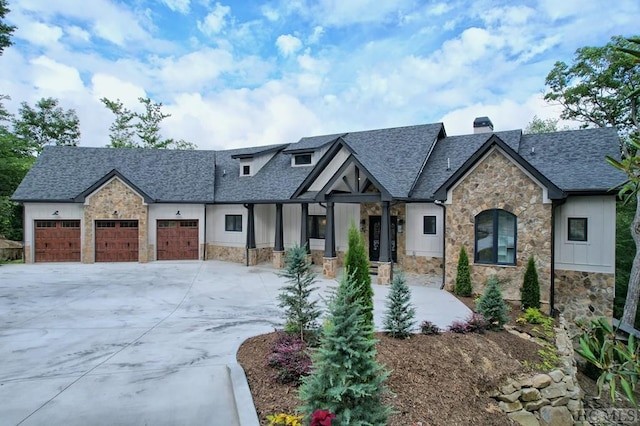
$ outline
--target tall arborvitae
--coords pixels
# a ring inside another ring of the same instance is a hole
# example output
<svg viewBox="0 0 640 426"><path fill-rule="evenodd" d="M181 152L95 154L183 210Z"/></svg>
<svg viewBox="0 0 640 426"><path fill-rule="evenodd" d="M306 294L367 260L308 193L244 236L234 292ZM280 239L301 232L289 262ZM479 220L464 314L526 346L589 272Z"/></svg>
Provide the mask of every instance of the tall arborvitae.
<svg viewBox="0 0 640 426"><path fill-rule="evenodd" d="M523 309L532 308L540 309L540 287L534 258L531 256L528 261L527 267L524 275L523 286L521 290L521 300Z"/></svg>
<svg viewBox="0 0 640 426"><path fill-rule="evenodd" d="M390 409L383 402L383 394L387 392L384 383L389 374L376 360L375 340L369 337L373 331L372 325L364 320L361 305L355 299L353 276L344 276L329 304L329 315L325 323L320 341L320 346L312 355L313 366L310 375L304 378L300 390L300 399L305 403L301 410L309 422L312 413L317 410L327 410L336 415L336 425L386 425Z"/></svg>
<svg viewBox="0 0 640 426"><path fill-rule="evenodd" d="M355 288L355 297L361 302L365 321L373 327L373 290L371 284L371 277L369 271L369 259L366 252L364 241L358 229L353 224L348 231L348 247L345 258L345 276L353 277L350 280Z"/></svg>
<svg viewBox="0 0 640 426"><path fill-rule="evenodd" d="M384 331L393 338L407 338L411 334L412 328L415 324L415 309L411 304L411 292L407 284L403 272L397 272L392 281L386 303L387 310L384 319Z"/></svg>
<svg viewBox="0 0 640 426"><path fill-rule="evenodd" d="M491 328L496 329L502 329L504 324L508 321L508 307L503 299L501 289L497 277L491 276L488 280L486 287L483 294L478 301L477 306L477 311L491 324Z"/></svg>
<svg viewBox="0 0 640 426"><path fill-rule="evenodd" d="M300 334L301 339L304 340L304 332L308 330L314 330L317 326L316 321L321 313L317 305L317 301L310 299L311 293L318 288L312 286L315 282L316 276L308 259L306 249L297 245L288 250L285 256L285 268L281 274L281 276L287 279L287 284L281 288L281 293L277 296L280 301L279 306L284 309L284 317L286 321L285 330L288 332Z"/></svg>
<svg viewBox="0 0 640 426"><path fill-rule="evenodd" d="M468 297L472 295L472 288L468 256L466 250L463 245L460 250L459 258L457 268L457 272L454 293L460 296Z"/></svg>

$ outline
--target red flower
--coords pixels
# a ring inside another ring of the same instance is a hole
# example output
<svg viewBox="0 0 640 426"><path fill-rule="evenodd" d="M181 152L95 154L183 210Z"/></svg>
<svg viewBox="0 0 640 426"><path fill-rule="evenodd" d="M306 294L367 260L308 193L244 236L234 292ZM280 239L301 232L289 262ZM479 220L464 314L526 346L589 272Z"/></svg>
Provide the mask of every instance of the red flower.
<svg viewBox="0 0 640 426"><path fill-rule="evenodd" d="M316 410L312 415L311 423L310 426L331 426L331 421L337 417L333 414L327 410Z"/></svg>

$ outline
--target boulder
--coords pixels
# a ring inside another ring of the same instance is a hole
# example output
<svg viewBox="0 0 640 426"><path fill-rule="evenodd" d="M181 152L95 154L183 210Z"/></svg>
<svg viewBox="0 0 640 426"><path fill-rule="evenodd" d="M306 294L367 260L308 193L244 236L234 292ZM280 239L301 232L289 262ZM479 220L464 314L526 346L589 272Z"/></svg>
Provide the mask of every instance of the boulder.
<svg viewBox="0 0 640 426"><path fill-rule="evenodd" d="M518 401L516 401L512 403L503 402L499 402L499 406L504 412L509 413L523 409L522 404Z"/></svg>
<svg viewBox="0 0 640 426"><path fill-rule="evenodd" d="M521 390L520 392L519 390L507 395L500 395L497 397L498 401L502 401L504 402L511 403L516 401L520 398Z"/></svg>
<svg viewBox="0 0 640 426"><path fill-rule="evenodd" d="M535 415L527 411L517 411L508 414L509 418L510 418L514 421L523 426L539 426L540 424Z"/></svg>
<svg viewBox="0 0 640 426"><path fill-rule="evenodd" d="M550 401L547 399L543 399L545 398L539 400L526 403L524 408L528 411L536 411L540 409L541 407L545 406L550 405Z"/></svg>
<svg viewBox="0 0 640 426"><path fill-rule="evenodd" d="M553 381L557 383L561 381L562 381L565 376L565 374L560 370L554 370L547 374L553 379Z"/></svg>
<svg viewBox="0 0 640 426"><path fill-rule="evenodd" d="M520 400L524 402L529 402L533 401L538 400L541 398L541 394L539 390L535 388L525 388L521 390Z"/></svg>
<svg viewBox="0 0 640 426"><path fill-rule="evenodd" d="M573 418L566 406L558 407L545 406L540 409L540 424L543 426L573 426L574 422Z"/></svg>
<svg viewBox="0 0 640 426"><path fill-rule="evenodd" d="M546 374L539 374L535 376L534 376L532 380L532 384L534 388L540 389L545 388L550 385L552 381L551 377Z"/></svg>
<svg viewBox="0 0 640 426"><path fill-rule="evenodd" d="M561 382L559 383L554 383L547 387L541 390L541 393L544 398L551 399L558 398L567 394L566 384Z"/></svg>

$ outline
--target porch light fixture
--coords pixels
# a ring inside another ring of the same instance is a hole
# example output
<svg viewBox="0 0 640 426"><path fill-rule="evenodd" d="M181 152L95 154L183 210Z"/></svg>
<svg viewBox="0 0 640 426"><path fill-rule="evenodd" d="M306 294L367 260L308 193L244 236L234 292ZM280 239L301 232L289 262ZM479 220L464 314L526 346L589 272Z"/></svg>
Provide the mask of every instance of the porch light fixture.
<svg viewBox="0 0 640 426"><path fill-rule="evenodd" d="M181 214L179 210L176 212L176 216L181 216Z"/></svg>
<svg viewBox="0 0 640 426"><path fill-rule="evenodd" d="M362 219L360 223L360 228L361 232L365 232L366 230L366 219Z"/></svg>
<svg viewBox="0 0 640 426"><path fill-rule="evenodd" d="M398 233L402 234L403 232L404 224L404 220L399 218L397 226Z"/></svg>
<svg viewBox="0 0 640 426"><path fill-rule="evenodd" d="M52 213L53 216L57 216L59 215L59 211L57 210Z"/></svg>

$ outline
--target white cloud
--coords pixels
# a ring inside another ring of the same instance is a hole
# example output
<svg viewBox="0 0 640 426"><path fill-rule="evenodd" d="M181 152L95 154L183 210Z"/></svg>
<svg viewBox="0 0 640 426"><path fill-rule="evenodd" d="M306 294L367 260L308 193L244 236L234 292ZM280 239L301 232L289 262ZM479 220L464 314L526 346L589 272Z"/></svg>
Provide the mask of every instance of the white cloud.
<svg viewBox="0 0 640 426"><path fill-rule="evenodd" d="M65 28L65 33L67 33L71 38L85 42L91 41L90 40L91 36L90 36L89 32L78 26L76 26L72 25Z"/></svg>
<svg viewBox="0 0 640 426"><path fill-rule="evenodd" d="M186 14L189 12L190 8L190 0L161 0L161 2L165 4L167 7L176 12L183 13L181 14Z"/></svg>
<svg viewBox="0 0 640 426"><path fill-rule="evenodd" d="M105 97L111 100L120 99L127 108L135 110L138 103L138 98L148 96L143 88L128 81L123 80L108 74L96 73L91 80L91 93L93 98L97 100Z"/></svg>
<svg viewBox="0 0 640 426"><path fill-rule="evenodd" d="M315 26L311 35L309 36L308 41L310 44L314 44L319 42L320 39L324 33L324 28L321 26Z"/></svg>
<svg viewBox="0 0 640 426"><path fill-rule="evenodd" d="M161 67L159 75L165 85L173 90L202 91L208 83L213 83L220 74L231 70L235 67L232 55L224 49L210 49L208 48L187 54L176 59L172 58L166 58L161 60L159 64Z"/></svg>
<svg viewBox="0 0 640 426"><path fill-rule="evenodd" d="M271 7L266 5L263 5L261 9L262 15L268 19L268 20L273 22L277 21L280 17L280 15L277 9Z"/></svg>
<svg viewBox="0 0 640 426"><path fill-rule="evenodd" d="M298 51L302 47L302 43L300 39L290 34L280 35L276 41L276 45L281 54L286 57L291 55Z"/></svg>
<svg viewBox="0 0 640 426"><path fill-rule="evenodd" d="M80 77L79 71L75 68L55 61L45 56L41 56L32 60L31 63L34 67L33 83L35 87L44 92L51 93L58 95L67 92L83 91L84 85Z"/></svg>
<svg viewBox="0 0 640 426"><path fill-rule="evenodd" d="M341 26L374 22L382 22L392 20L397 20L403 13L403 9L410 7L413 2L409 0L386 1L372 0L321 0L306 6L311 16L315 21L324 25Z"/></svg>
<svg viewBox="0 0 640 426"><path fill-rule="evenodd" d="M212 11L208 13L206 17L202 21L198 21L197 25L198 29L206 35L210 36L219 33L223 29L226 24L226 18L229 14L232 9L228 6L224 6L219 3L216 3Z"/></svg>
<svg viewBox="0 0 640 426"><path fill-rule="evenodd" d="M41 22L24 22L15 33L16 37L22 38L32 44L47 47L51 46L57 43L63 34L61 27L49 25Z"/></svg>

